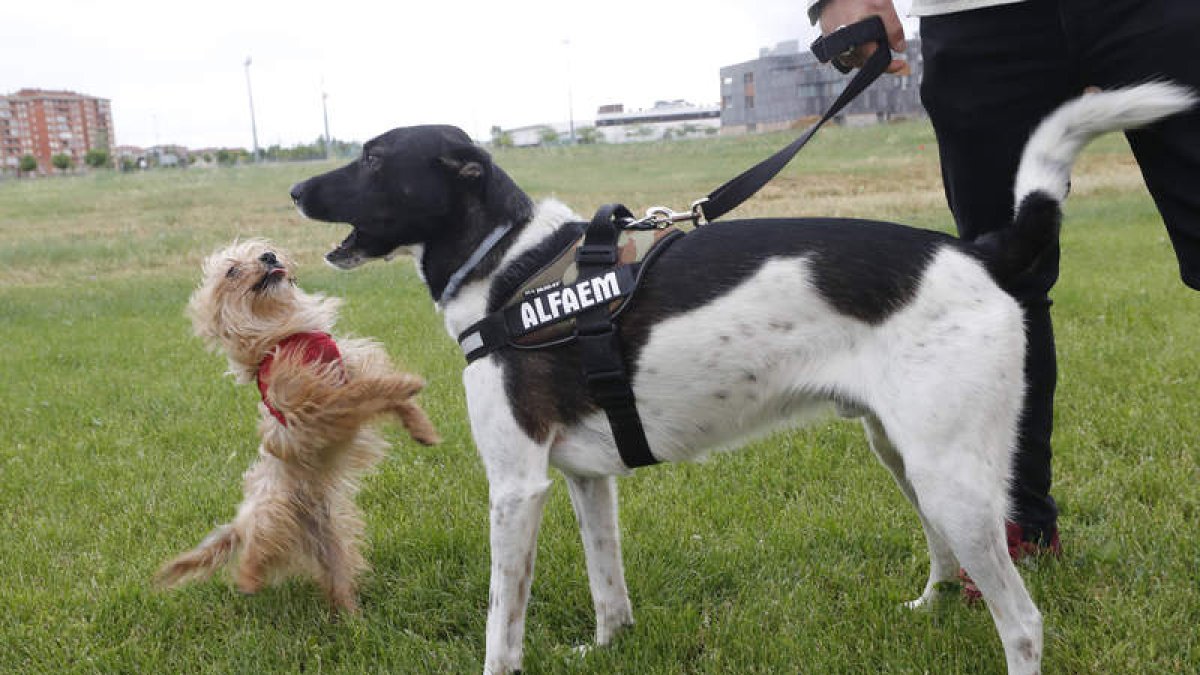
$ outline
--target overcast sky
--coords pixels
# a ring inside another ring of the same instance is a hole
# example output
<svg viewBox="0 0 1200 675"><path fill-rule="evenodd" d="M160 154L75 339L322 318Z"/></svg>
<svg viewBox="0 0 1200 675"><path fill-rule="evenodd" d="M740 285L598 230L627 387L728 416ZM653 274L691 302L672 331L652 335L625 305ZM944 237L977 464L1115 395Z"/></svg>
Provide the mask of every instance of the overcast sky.
<svg viewBox="0 0 1200 675"><path fill-rule="evenodd" d="M210 0L186 3L136 0L7 2L0 25L0 94L27 87L71 90L112 100L116 144L251 147L245 59L251 57L250 76L260 146L311 142L323 133L321 94L325 91L332 137L362 141L396 126L424 123L453 123L484 139L493 124L507 128L546 122L593 119L597 105L622 102L628 110L652 106L656 100L684 99L700 105L719 101L719 68L757 58L759 48L798 38L804 46L817 35L806 19L803 0L602 0L598 2L551 2L547 0L427 0L384 3L349 0L315 4L294 0ZM910 2L897 0L903 13Z"/></svg>

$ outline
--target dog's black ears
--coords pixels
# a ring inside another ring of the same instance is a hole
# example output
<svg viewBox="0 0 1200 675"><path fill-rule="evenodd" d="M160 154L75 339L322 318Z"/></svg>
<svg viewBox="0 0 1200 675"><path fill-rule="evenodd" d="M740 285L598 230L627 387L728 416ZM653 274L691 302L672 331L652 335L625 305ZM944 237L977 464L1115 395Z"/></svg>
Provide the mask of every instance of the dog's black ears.
<svg viewBox="0 0 1200 675"><path fill-rule="evenodd" d="M476 182L481 180L486 176L491 160L487 152L476 146L466 146L456 148L438 157L437 161L439 165L459 179L468 182Z"/></svg>

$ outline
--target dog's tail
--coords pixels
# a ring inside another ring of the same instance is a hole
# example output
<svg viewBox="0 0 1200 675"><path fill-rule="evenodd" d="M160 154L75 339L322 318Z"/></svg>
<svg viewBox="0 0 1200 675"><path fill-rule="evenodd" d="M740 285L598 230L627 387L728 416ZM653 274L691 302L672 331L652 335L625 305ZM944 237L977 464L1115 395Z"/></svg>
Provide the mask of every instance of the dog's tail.
<svg viewBox="0 0 1200 675"><path fill-rule="evenodd" d="M1029 269L1043 253L1057 241L1061 222L1061 204L1069 190L1071 170L1079 154L1088 143L1104 133L1141 127L1191 108L1200 100L1196 93L1187 87L1166 81L1155 81L1120 89L1084 95L1061 106L1039 124L1027 143L1017 173L1014 191L1016 211L1012 226L980 237L973 243L983 255L994 276L1003 283Z"/></svg>
<svg viewBox="0 0 1200 675"><path fill-rule="evenodd" d="M228 564L239 547L240 542L237 532L229 523L213 531L194 549L177 557L159 569L154 578L154 582L157 587L164 589L174 588L190 581L206 579L210 577L219 569Z"/></svg>

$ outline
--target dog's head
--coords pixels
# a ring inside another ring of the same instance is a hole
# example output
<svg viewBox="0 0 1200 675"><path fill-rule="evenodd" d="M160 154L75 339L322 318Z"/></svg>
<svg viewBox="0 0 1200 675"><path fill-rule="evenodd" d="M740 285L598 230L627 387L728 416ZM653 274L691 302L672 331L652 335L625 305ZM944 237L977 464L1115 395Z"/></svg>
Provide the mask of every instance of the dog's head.
<svg viewBox="0 0 1200 675"><path fill-rule="evenodd" d="M323 221L347 223L353 227L349 237L324 257L328 263L341 269L351 269L374 259L389 258L405 247L441 241L469 241L480 228L484 234L498 221L523 222L532 210L528 199L492 161L487 152L474 144L466 133L456 127L435 125L397 128L365 142L361 156L345 166L293 185L290 195L303 216Z"/></svg>
<svg viewBox="0 0 1200 675"><path fill-rule="evenodd" d="M212 347L224 349L235 374L241 376L245 370L255 369L268 350L287 335L309 330L330 330L336 318L338 300L306 293L296 286L293 263L287 253L261 238L235 242L204 259L201 283L191 296L187 308L195 333Z"/></svg>

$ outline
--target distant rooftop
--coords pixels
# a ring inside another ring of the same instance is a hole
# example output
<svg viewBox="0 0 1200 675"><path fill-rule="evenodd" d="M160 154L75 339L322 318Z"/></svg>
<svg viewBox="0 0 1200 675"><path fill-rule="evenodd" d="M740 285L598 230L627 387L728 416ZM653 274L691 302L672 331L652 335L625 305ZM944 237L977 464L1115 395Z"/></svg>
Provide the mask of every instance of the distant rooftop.
<svg viewBox="0 0 1200 675"><path fill-rule="evenodd" d="M107 100L102 98L79 93L67 90L46 90L35 88L22 88L14 94L9 94L10 97L27 98L73 98L92 99Z"/></svg>
<svg viewBox="0 0 1200 675"><path fill-rule="evenodd" d="M773 48L764 47L760 49L759 57L764 58L772 56L786 56L800 53L800 44L798 40L788 40L779 43Z"/></svg>

